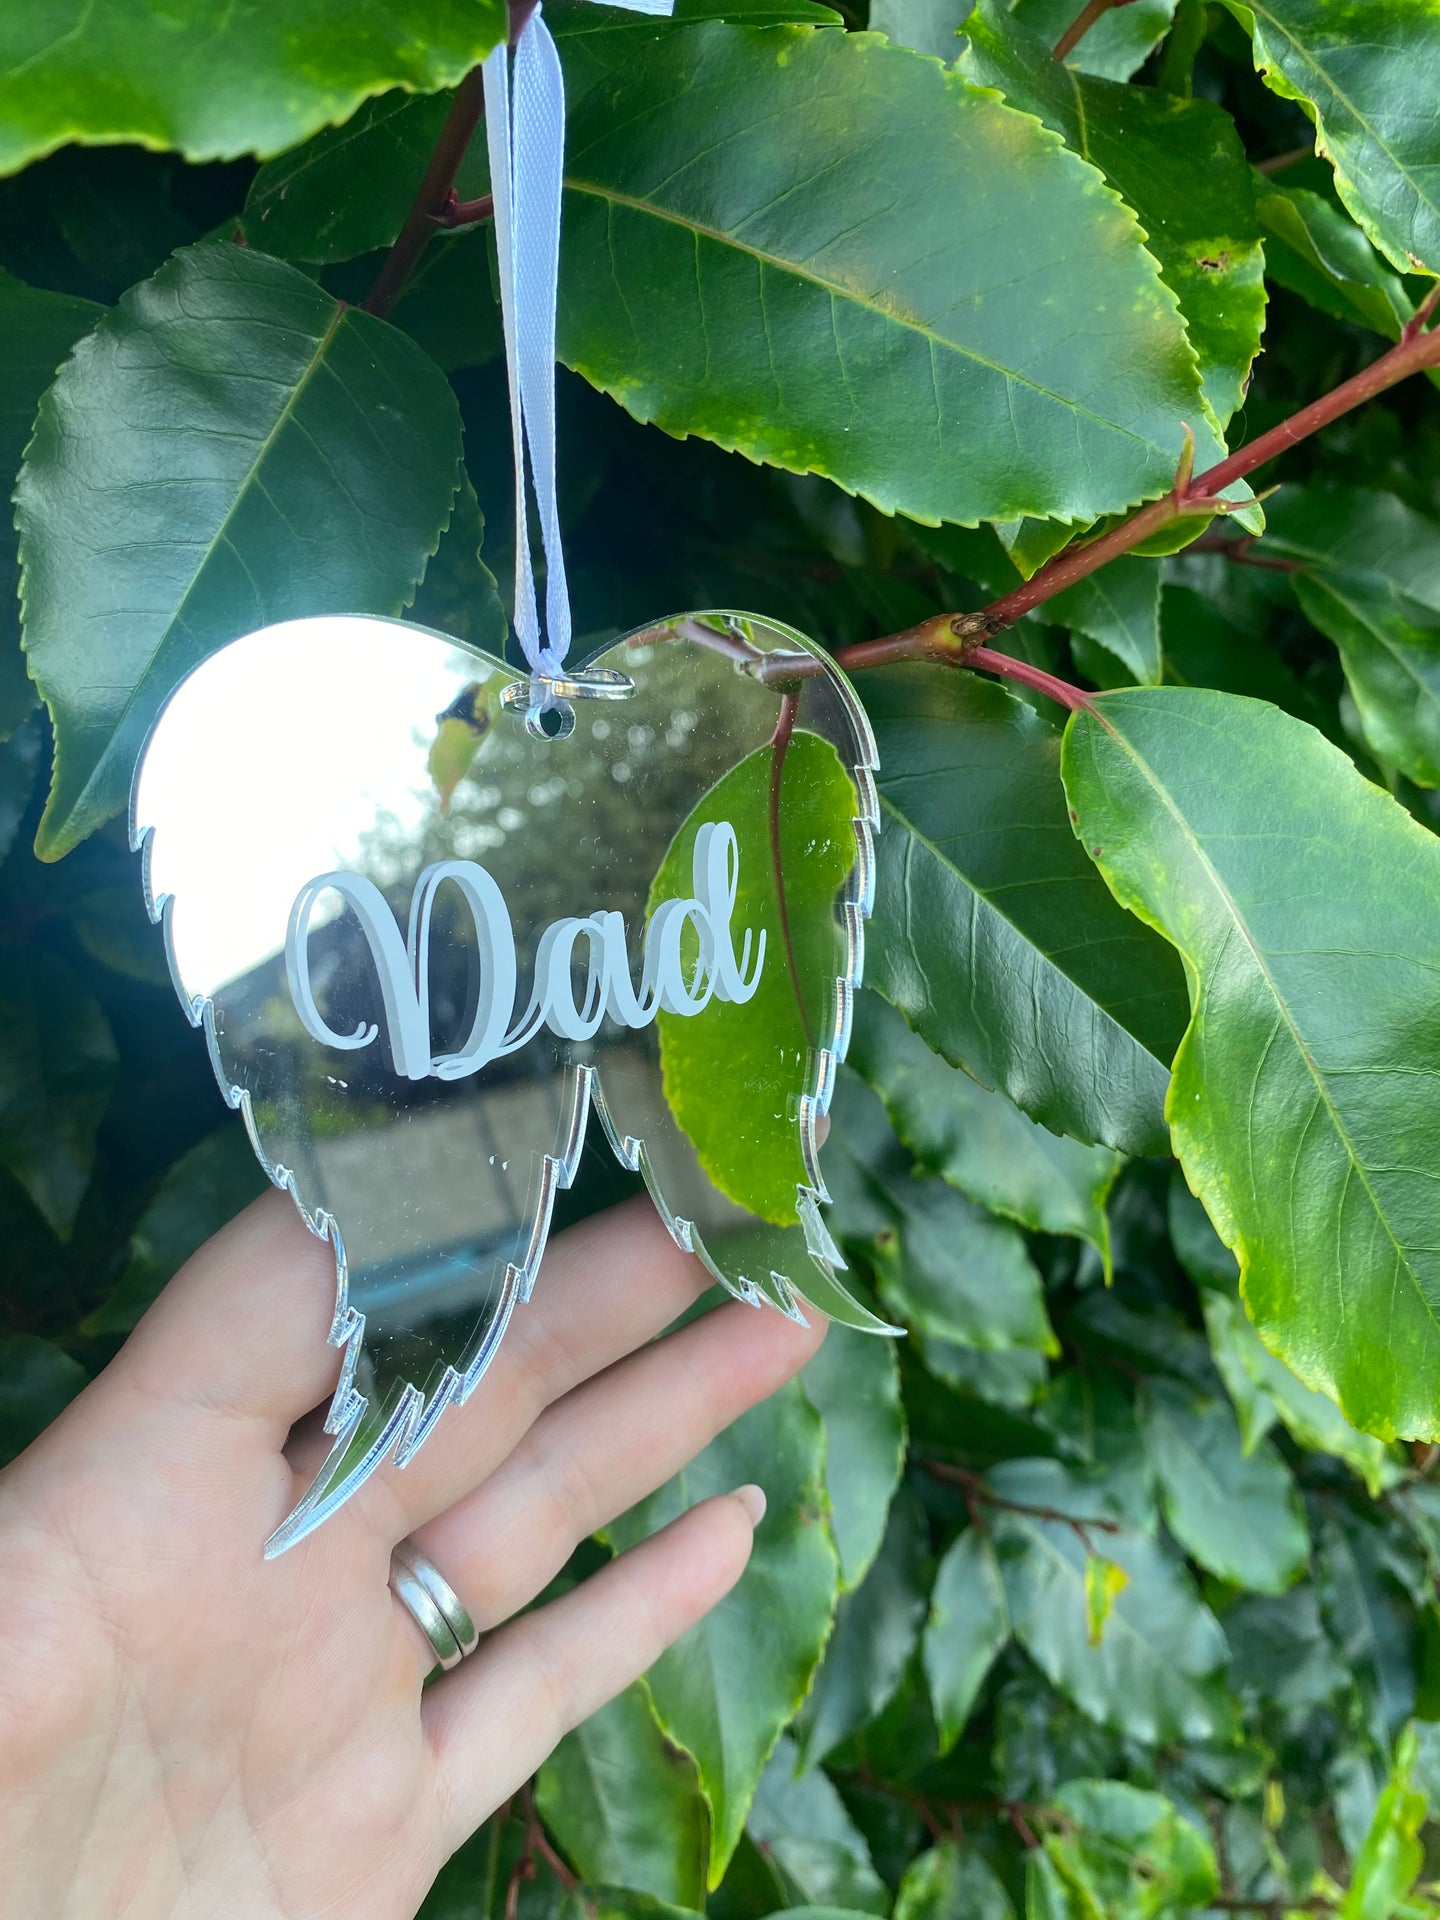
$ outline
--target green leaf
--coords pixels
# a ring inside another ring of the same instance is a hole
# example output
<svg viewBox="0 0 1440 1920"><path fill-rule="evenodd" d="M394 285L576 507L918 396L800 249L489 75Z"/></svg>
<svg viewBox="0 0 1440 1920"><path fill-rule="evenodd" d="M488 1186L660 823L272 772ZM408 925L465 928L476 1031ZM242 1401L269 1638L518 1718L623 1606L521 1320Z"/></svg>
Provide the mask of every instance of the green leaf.
<svg viewBox="0 0 1440 1920"><path fill-rule="evenodd" d="M225 641L279 619L335 610L395 614L407 603L448 518L459 464L459 416L445 379L403 334L335 301L296 269L242 247L206 244L178 252L153 279L132 290L84 342L45 397L16 494L29 665L54 718L57 747L53 786L36 842L42 858L58 858L126 804L135 758L161 703L188 670Z"/></svg>
<svg viewBox="0 0 1440 1920"><path fill-rule="evenodd" d="M972 0L871 0L868 23L871 30L882 33L893 43L940 60L948 65L954 62L962 50L961 31L971 10Z"/></svg>
<svg viewBox="0 0 1440 1920"><path fill-rule="evenodd" d="M924 1576L927 1551L924 1518L913 1498L902 1493L891 1507L883 1544L860 1587L841 1598L834 1629L796 1726L803 1766L814 1767L851 1735L876 1717L897 1691L914 1651L925 1610ZM826 1345L879 1346L879 1341L837 1340Z"/></svg>
<svg viewBox="0 0 1440 1920"><path fill-rule="evenodd" d="M1266 275L1330 316L1369 327L1395 341L1414 308L1400 280L1391 272L1361 230L1343 212L1317 193L1257 177L1255 211L1265 240Z"/></svg>
<svg viewBox="0 0 1440 1920"><path fill-rule="evenodd" d="M842 1907L853 1912L889 1913L889 1893L875 1871L866 1842L829 1778L817 1768L800 1774L798 1749L789 1737L781 1738L760 1780L747 1824L749 1833L776 1874L786 1898L801 1904Z"/></svg>
<svg viewBox="0 0 1440 1920"><path fill-rule="evenodd" d="M829 1630L838 1587L838 1563L822 1518L825 1508L823 1429L798 1383L791 1383L719 1435L685 1470L607 1529L607 1538L620 1550L655 1531L698 1500L751 1481L763 1484L770 1502L745 1573L728 1596L657 1661L647 1677L659 1722L668 1737L694 1755L712 1811L710 1886L717 1886L740 1837L760 1775L778 1736L803 1700Z"/></svg>
<svg viewBox="0 0 1440 1920"><path fill-rule="evenodd" d="M911 1178L895 1181L888 1190L894 1224L893 1234L876 1249L875 1264L885 1306L925 1336L987 1351L1004 1351L1018 1347L1049 1354L1059 1351L1045 1308L1042 1281L1018 1229L994 1219L940 1179Z"/></svg>
<svg viewBox="0 0 1440 1920"><path fill-rule="evenodd" d="M0 952L0 1162L14 1174L59 1237L68 1238L92 1172L97 1130L109 1103L117 1062L116 1045L102 1009L67 964L34 946Z"/></svg>
<svg viewBox="0 0 1440 1920"><path fill-rule="evenodd" d="M1347 209L1384 255L1402 272L1418 267L1440 272L1440 130L1432 109L1431 77L1436 48L1437 16L1434 0L1389 0L1380 32L1375 11L1365 0L1227 0L1230 9L1253 36L1256 67L1276 94L1299 101L1316 126L1316 147L1334 166L1336 188Z"/></svg>
<svg viewBox="0 0 1440 1920"><path fill-rule="evenodd" d="M267 1182L241 1123L233 1119L188 1150L167 1172L131 1234L128 1263L115 1289L82 1325L87 1337L128 1332L188 1258L266 1188Z"/></svg>
<svg viewBox="0 0 1440 1920"><path fill-rule="evenodd" d="M1209 24L1205 0L1178 0L1169 32L1160 51L1155 79L1158 86L1180 98L1190 98L1194 91L1194 69L1196 60L1207 35Z"/></svg>
<svg viewBox="0 0 1440 1920"><path fill-rule="evenodd" d="M1244 1451L1234 1415L1223 1402L1172 1381L1153 1377L1140 1398L1148 1444L1161 1487L1166 1521L1177 1539L1200 1565L1221 1579L1251 1591L1279 1593L1306 1570L1309 1552L1308 1534L1293 1478L1278 1452L1264 1439Z"/></svg>
<svg viewBox="0 0 1440 1920"><path fill-rule="evenodd" d="M1264 1439L1279 1419L1278 1407L1247 1363L1250 1357L1246 1344L1247 1334L1262 1355L1267 1353L1250 1324L1241 1302L1217 1292L1206 1294L1202 1302L1213 1360L1234 1406L1240 1430L1242 1451L1248 1453Z"/></svg>
<svg viewBox="0 0 1440 1920"><path fill-rule="evenodd" d="M768 959L753 997L744 1003L712 1001L704 1021L662 1011L657 1019L665 1099L719 1191L761 1219L782 1227L798 1224L797 1189L809 1184L792 1110L837 976L845 971L834 903L855 860L855 782L828 741L797 728L777 770L774 745L753 752L704 795L673 839L651 887L650 904L687 894L696 837L704 824L729 820L745 847L771 847L772 790L779 779L779 861L758 858L741 867L734 909L736 921L765 939Z"/></svg>
<svg viewBox="0 0 1440 1920"><path fill-rule="evenodd" d="M1010 1638L1009 1613L998 1564L987 1533L976 1524L961 1533L942 1558L936 1576L924 1638L924 1666L942 1750L948 1750L963 1732L984 1681L998 1655Z"/></svg>
<svg viewBox="0 0 1440 1920"><path fill-rule="evenodd" d="M1239 1299L1240 1267L1177 1171L1169 1189L1169 1232L1179 1259L1195 1285L1203 1287L1202 1301L1212 1356L1240 1420L1240 1441L1247 1453L1281 1420L1290 1437L1312 1453L1331 1453L1364 1481L1372 1501L1403 1474L1391 1450L1373 1434L1358 1433L1327 1394L1319 1394L1300 1380L1264 1345Z"/></svg>
<svg viewBox="0 0 1440 1920"><path fill-rule="evenodd" d="M686 1909L704 1908L709 1821L694 1760L667 1742L659 1727L644 1683L636 1682L565 1737L537 1774L536 1806L563 1852L585 1880L624 1886Z"/></svg>
<svg viewBox="0 0 1440 1920"><path fill-rule="evenodd" d="M1087 521L1169 487L1182 443L1181 420L1203 427L1194 363L1177 315L1129 212L1054 136L959 77L873 34L647 26L562 41L571 96L559 334L561 358L635 414L678 435L693 433L790 471L821 473L884 509L928 522L1033 515ZM1014 274L1013 234L1024 231L1027 272Z"/></svg>
<svg viewBox="0 0 1440 1920"><path fill-rule="evenodd" d="M1025 1920L1085 1920L1077 1912L1064 1882L1046 1853L1038 1847L1027 1852L1025 1863Z"/></svg>
<svg viewBox="0 0 1440 1920"><path fill-rule="evenodd" d="M1015 1673L997 1690L993 1763L996 1782L1008 1798L1039 1806L1067 1779L1097 1777L1123 1763L1126 1746L1120 1737L1092 1721L1049 1683L1033 1665L1014 1662ZM1128 1762L1145 1764L1145 1756L1131 1747Z"/></svg>
<svg viewBox="0 0 1440 1920"><path fill-rule="evenodd" d="M144 906L143 895L130 878L129 884L105 886L78 894L68 906L67 919L79 945L89 957L113 973L150 986L171 987L171 976L163 942L157 941L155 929Z"/></svg>
<svg viewBox="0 0 1440 1920"><path fill-rule="evenodd" d="M1365 491L1326 493L1294 488L1280 502L1266 538L1266 551L1294 562L1293 582L1303 613L1337 645L1366 737L1375 752L1424 786L1440 786L1440 526L1388 494Z"/></svg>
<svg viewBox="0 0 1440 1920"><path fill-rule="evenodd" d="M1291 1589L1282 1597L1245 1597L1226 1611L1226 1632L1233 1652L1228 1679L1237 1694L1251 1702L1290 1709L1318 1706L1349 1690L1351 1683L1321 1622L1316 1585L1309 1583Z"/></svg>
<svg viewBox="0 0 1440 1920"><path fill-rule="evenodd" d="M502 658L509 627L495 579L481 557L485 524L470 478L463 474L450 521L427 564L409 612L410 619Z"/></svg>
<svg viewBox="0 0 1440 1920"><path fill-rule="evenodd" d="M1366 579L1333 574L1311 578L1299 573L1294 582L1302 612L1338 647L1365 736L1376 755L1424 787L1440 786L1440 611L1396 594L1390 587Z"/></svg>
<svg viewBox="0 0 1440 1920"><path fill-rule="evenodd" d="M1093 640L1126 666L1137 684L1157 684L1163 676L1160 621L1162 561L1127 555L1050 600L1046 612L1058 622Z"/></svg>
<svg viewBox="0 0 1440 1920"><path fill-rule="evenodd" d="M1116 1532L1087 1531L1110 1517L1102 1491L1069 1474L1058 1462L1035 1459L1008 1461L986 1476L994 1491L1013 1506L996 1510L990 1522L1014 1632L1047 1677L1093 1719L1149 1744L1224 1737L1229 1717L1206 1684L1226 1658L1226 1645L1219 1625L1195 1593L1182 1569L1149 1539L1126 1528ZM1085 1590L1085 1562L1093 1549L1122 1568L1129 1581L1118 1594L1100 1646L1091 1645ZM1081 1522L1077 1529L1051 1513Z"/></svg>
<svg viewBox="0 0 1440 1920"><path fill-rule="evenodd" d="M1029 1349L1015 1349L1005 1352L983 1351L921 1335L917 1343L927 1372L962 1393L997 1407L1019 1412L1034 1405L1043 1393L1049 1372L1045 1356Z"/></svg>
<svg viewBox="0 0 1440 1920"><path fill-rule="evenodd" d="M389 323L403 330L446 372L482 366L503 355L503 330L486 234L463 231L432 239L389 313ZM367 291L371 278L368 269L364 277ZM369 256L377 270L380 256Z"/></svg>
<svg viewBox="0 0 1440 1920"><path fill-rule="evenodd" d="M842 1591L849 1592L864 1580L881 1546L892 1498L905 1462L905 1429L895 1342L879 1338L854 1339L842 1336L827 1340L799 1375L803 1393L820 1416L826 1433L825 1482L830 1504L830 1524L840 1559Z"/></svg>
<svg viewBox="0 0 1440 1920"><path fill-rule="evenodd" d="M37 406L61 362L105 311L88 300L32 288L0 269L0 336L5 342L5 378L0 384L0 491L8 498L33 428ZM0 513L0 740L8 739L36 702L19 648L18 568L15 536L9 512Z"/></svg>
<svg viewBox="0 0 1440 1920"><path fill-rule="evenodd" d="M1073 838L1058 777L1059 739L1046 719L993 683L939 667L909 666L866 673L862 690L879 745L882 830L877 842L877 898L867 945L867 978L935 1051L1051 1129L1134 1154L1168 1150L1163 1107L1169 1057L1183 1029L1183 989L1174 957L1116 907Z"/></svg>
<svg viewBox="0 0 1440 1920"><path fill-rule="evenodd" d="M32 1334L0 1331L0 1467L21 1453L64 1408L87 1383L86 1369L59 1347Z"/></svg>
<svg viewBox="0 0 1440 1920"><path fill-rule="evenodd" d="M1351 1510L1339 1502L1317 1527L1316 1584L1327 1632L1346 1671L1352 1713L1364 1726L1375 1751L1384 1753L1415 1709L1418 1685L1417 1662L1418 1624L1412 1602L1413 1589L1397 1579L1397 1543L1382 1514Z"/></svg>
<svg viewBox="0 0 1440 1920"><path fill-rule="evenodd" d="M1130 79L1165 35L1175 10L1175 0L1126 0L1126 5L1113 7L1091 27L1064 63L1071 70L1119 81ZM1012 12L1019 23L1032 34L1037 34L1050 49L1074 20L1079 10L1067 0L1016 0Z"/></svg>
<svg viewBox="0 0 1440 1920"><path fill-rule="evenodd" d="M954 1841L944 1841L916 1857L907 1868L893 1908L893 1920L1015 1920L1014 1906L1004 1888L982 1855L971 1849L962 1850Z"/></svg>
<svg viewBox="0 0 1440 1920"><path fill-rule="evenodd" d="M1046 1852L1063 1880L1078 1896L1081 1914L1105 1920L1167 1920L1178 1911L1204 1908L1219 1891L1219 1877L1211 1843L1164 1796L1115 1781L1078 1781L1070 1782L1053 1798L1053 1812L1060 1817L1045 1839Z"/></svg>
<svg viewBox="0 0 1440 1920"><path fill-rule="evenodd" d="M1054 60L1047 41L1018 29L996 0L981 0L965 26L970 45L961 68L972 80L999 88L1013 106L1035 114L1097 168L1135 211L1166 284L1177 298L1198 360L1206 403L1222 427L1240 403L1264 327L1263 255L1248 161L1231 116L1205 99L1178 99L1168 93L1074 73Z"/></svg>
<svg viewBox="0 0 1440 1920"><path fill-rule="evenodd" d="M565 1891L563 1899L557 1902L556 1920L697 1920L697 1911L673 1906L645 1892L617 1886L595 1886L583 1884ZM535 1916L527 1914L523 1894L517 1905L517 1920L535 1920ZM474 1908L472 1904L464 1913L460 1920L474 1920Z"/></svg>
<svg viewBox="0 0 1440 1920"><path fill-rule="evenodd" d="M1424 1864L1425 1850L1419 1833L1427 1815L1427 1797L1414 1780L1418 1754L1415 1730L1408 1727L1398 1743L1390 1775L1382 1791L1368 1835L1356 1860L1350 1887L1339 1910L1342 1920L1388 1920L1400 1911Z"/></svg>
<svg viewBox="0 0 1440 1920"><path fill-rule="evenodd" d="M994 530L1015 570L1023 578L1028 579L1075 537L1075 527L1041 520L1021 518L998 521Z"/></svg>
<svg viewBox="0 0 1440 1920"><path fill-rule="evenodd" d="M1242 632L1221 610L1190 588L1166 586L1162 595L1162 628L1167 682L1183 686L1199 686L1261 698L1315 724L1324 716L1320 702L1303 687L1276 650L1258 636Z"/></svg>
<svg viewBox="0 0 1440 1920"><path fill-rule="evenodd" d="M1290 559L1308 574L1355 576L1389 584L1398 595L1440 609L1440 525L1408 506L1393 494L1364 489L1286 487L1276 496L1267 519L1264 556Z"/></svg>
<svg viewBox="0 0 1440 1920"><path fill-rule="evenodd" d="M864 992L858 1000L848 1061L879 1091L899 1135L916 1157L982 1206L1036 1231L1079 1236L1094 1245L1108 1269L1109 1233L1104 1204L1121 1165L1120 1157L1104 1147L1090 1147L1053 1133L1028 1118L1002 1094L986 1090L968 1075L946 1064L879 996Z"/></svg>
<svg viewBox="0 0 1440 1920"><path fill-rule="evenodd" d="M1133 1526L1152 1533L1155 1519L1154 1476L1139 1421L1134 1388L1114 1362L1127 1359L1102 1340L1092 1349L1093 1330L1073 1315L1066 1326L1084 1357L1081 1366L1059 1371L1036 1409L1038 1422L1057 1441L1061 1454L1080 1471L1093 1471L1102 1482L1107 1506ZM1154 1330L1163 1343L1168 1330L1161 1319ZM1128 1357L1129 1371L1135 1371L1135 1358ZM1101 1298L1114 1301L1108 1292Z"/></svg>
<svg viewBox="0 0 1440 1920"><path fill-rule="evenodd" d="M283 10L193 8L157 10L145 0L113 0L111 4L62 16L34 3L7 8L0 18L0 173L10 172L70 141L177 148L193 161L279 153L327 124L346 119L364 99L397 86L422 94L455 84L506 36L506 12L501 0L417 0L400 15L378 0L290 0Z"/></svg>
<svg viewBox="0 0 1440 1920"><path fill-rule="evenodd" d="M1383 1442L1352 1427L1330 1397L1307 1387L1263 1345L1238 1298L1211 1290L1204 1296L1203 1307L1216 1365L1236 1407L1246 1451L1256 1446L1277 1418L1300 1446L1341 1459L1364 1483L1374 1499L1401 1474Z"/></svg>
<svg viewBox="0 0 1440 1920"><path fill-rule="evenodd" d="M893 1232L894 1217L887 1190L891 1181L906 1178L914 1165L892 1129L880 1099L848 1064L837 1068L835 1090L830 1111L830 1128L822 1155L822 1167L831 1198L826 1223L839 1242L870 1250L870 1243Z"/></svg>
<svg viewBox="0 0 1440 1920"><path fill-rule="evenodd" d="M1434 1247L1432 1142L1440 1137L1440 1094L1434 1067L1440 1036L1434 956L1440 949L1440 844L1309 727L1261 703L1198 690L1162 689L1103 694L1067 733L1064 775L1081 836L1119 898L1168 935L1184 955L1193 995L1192 1021L1176 1060L1169 1107L1176 1153L1219 1233L1240 1259L1245 1298L1264 1341L1309 1385L1332 1394L1354 1424L1384 1436L1439 1433L1432 1383L1440 1360L1440 1277Z"/></svg>
<svg viewBox="0 0 1440 1920"><path fill-rule="evenodd" d="M412 91L396 90L366 101L343 126L330 128L258 169L245 200L244 227L249 244L280 258L319 263L347 260L393 244L410 209L453 101L449 94L416 97ZM453 184L460 200L471 200L490 191L483 132L472 143Z"/></svg>

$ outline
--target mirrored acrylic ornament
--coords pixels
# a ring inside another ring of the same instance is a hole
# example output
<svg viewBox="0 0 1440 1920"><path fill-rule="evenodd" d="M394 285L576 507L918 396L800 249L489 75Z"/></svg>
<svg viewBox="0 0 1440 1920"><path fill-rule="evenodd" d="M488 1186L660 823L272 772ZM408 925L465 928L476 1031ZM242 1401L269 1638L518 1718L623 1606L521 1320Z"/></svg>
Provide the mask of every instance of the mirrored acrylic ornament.
<svg viewBox="0 0 1440 1920"><path fill-rule="evenodd" d="M622 1164L640 1172L673 1236L737 1297L803 1319L807 1307L865 1332L889 1332L839 1280L843 1260L823 1222L822 1123L848 1037L871 894L875 748L863 709L831 660L792 629L750 616L708 612L669 619L613 643L561 679L538 683L455 639L398 621L350 616L296 620L240 638L204 661L172 696L152 732L136 779L131 832L183 1006L206 1039L222 1094L242 1115L261 1163L336 1253L339 1376L326 1424L334 1445L314 1484L266 1548L280 1553L331 1514L386 1457L408 1461L447 1408L469 1398L538 1280L556 1192L571 1183L592 1116Z"/></svg>

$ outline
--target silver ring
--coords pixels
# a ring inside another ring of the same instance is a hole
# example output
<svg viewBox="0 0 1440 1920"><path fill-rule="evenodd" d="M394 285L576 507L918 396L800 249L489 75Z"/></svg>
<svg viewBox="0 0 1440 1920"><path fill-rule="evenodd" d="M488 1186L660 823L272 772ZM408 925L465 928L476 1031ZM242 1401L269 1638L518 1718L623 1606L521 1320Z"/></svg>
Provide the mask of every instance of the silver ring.
<svg viewBox="0 0 1440 1920"><path fill-rule="evenodd" d="M392 1549L389 1588L404 1605L432 1647L439 1665L449 1671L477 1647L480 1635L468 1610L434 1564L408 1538Z"/></svg>

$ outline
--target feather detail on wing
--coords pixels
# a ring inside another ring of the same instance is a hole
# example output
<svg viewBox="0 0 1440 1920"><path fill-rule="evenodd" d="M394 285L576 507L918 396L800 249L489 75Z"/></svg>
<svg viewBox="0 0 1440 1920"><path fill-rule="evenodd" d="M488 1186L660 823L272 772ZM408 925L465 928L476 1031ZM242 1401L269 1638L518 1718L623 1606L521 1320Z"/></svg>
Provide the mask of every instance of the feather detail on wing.
<svg viewBox="0 0 1440 1920"><path fill-rule="evenodd" d="M355 617L298 620L243 637L211 656L177 689L156 723L137 773L131 831L182 1007L204 1036L222 1096L242 1117L261 1165L335 1254L338 1379L325 1424L333 1446L316 1480L267 1545L271 1556L302 1540L390 1458L402 1466L479 1383L538 1275L557 1194L576 1176L591 1103L622 1164L641 1173L673 1235L737 1296L803 1319L802 1301L855 1328L890 1332L837 1279L843 1261L823 1223L819 1145L861 971L873 869L875 749L862 708L834 664L793 631L742 616L700 614L634 634L578 668L575 729L558 743L536 738L502 708L512 670L472 648L401 622ZM733 917L739 949L718 969L693 950ZM662 947L669 988L648 992ZM795 671L782 695L767 670ZM710 870L695 849L709 829Z"/></svg>

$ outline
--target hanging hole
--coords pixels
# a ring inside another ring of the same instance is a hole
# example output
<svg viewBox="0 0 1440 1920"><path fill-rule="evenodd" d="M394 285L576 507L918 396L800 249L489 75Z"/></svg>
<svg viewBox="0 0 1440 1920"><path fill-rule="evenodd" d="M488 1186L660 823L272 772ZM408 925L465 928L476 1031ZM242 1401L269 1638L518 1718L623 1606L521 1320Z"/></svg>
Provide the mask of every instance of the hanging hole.
<svg viewBox="0 0 1440 1920"><path fill-rule="evenodd" d="M544 709L532 707L527 709L525 716L526 730L534 737L550 741L556 741L567 737L575 730L576 718L574 710L568 701L561 700Z"/></svg>

